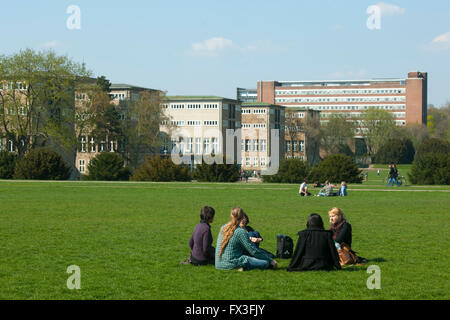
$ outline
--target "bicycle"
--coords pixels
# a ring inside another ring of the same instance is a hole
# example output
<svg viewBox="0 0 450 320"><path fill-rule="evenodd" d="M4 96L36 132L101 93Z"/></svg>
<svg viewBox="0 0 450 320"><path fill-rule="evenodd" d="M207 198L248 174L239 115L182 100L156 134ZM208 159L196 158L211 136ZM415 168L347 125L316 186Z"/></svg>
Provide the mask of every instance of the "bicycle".
<svg viewBox="0 0 450 320"><path fill-rule="evenodd" d="M402 185L406 186L407 184L407 179L403 175L399 175L396 179L398 183L399 186L403 186ZM389 181L390 177L388 176L383 179L383 185L387 185ZM392 183L396 183L394 182L392 181Z"/></svg>

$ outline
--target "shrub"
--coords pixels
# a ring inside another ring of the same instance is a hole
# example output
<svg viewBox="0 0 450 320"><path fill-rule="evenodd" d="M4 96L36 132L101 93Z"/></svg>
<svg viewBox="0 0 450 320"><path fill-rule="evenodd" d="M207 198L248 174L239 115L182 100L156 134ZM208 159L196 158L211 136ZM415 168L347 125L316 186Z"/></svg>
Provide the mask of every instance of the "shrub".
<svg viewBox="0 0 450 320"><path fill-rule="evenodd" d="M146 157L145 161L140 167L136 169L131 179L135 181L190 181L191 177L190 168L184 165L178 165L174 164L170 158L166 159L161 158L158 156L153 156L151 157Z"/></svg>
<svg viewBox="0 0 450 320"><path fill-rule="evenodd" d="M240 177L240 172L239 167L236 163L232 164L226 164L225 157L223 160L223 164L218 164L214 162L213 164L208 164L203 162L197 165L193 173L193 178L199 181L204 182L236 182Z"/></svg>
<svg viewBox="0 0 450 320"><path fill-rule="evenodd" d="M449 185L450 181L450 143L436 138L432 138L424 141L418 148L411 171L408 175L412 184L424 184L426 185L441 184Z"/></svg>
<svg viewBox="0 0 450 320"><path fill-rule="evenodd" d="M33 149L28 153L16 164L14 174L15 179L47 180L67 180L70 176L71 171L70 167L66 165L61 155L51 149L45 148Z"/></svg>
<svg viewBox="0 0 450 320"><path fill-rule="evenodd" d="M83 177L86 180L111 181L128 181L131 173L129 168L124 166L124 160L119 154L111 152L102 152L95 157L89 162L88 169L89 174Z"/></svg>
<svg viewBox="0 0 450 320"><path fill-rule="evenodd" d="M262 177L264 182L275 183L300 183L308 176L310 172L310 168L307 162L305 162L299 159L291 158L293 159L283 159L281 160L279 169L277 174L273 175L263 175Z"/></svg>
<svg viewBox="0 0 450 320"><path fill-rule="evenodd" d="M328 180L334 183L340 183L341 181L345 181L348 183L361 183L362 179L360 175L360 171L358 167L352 158L346 155L340 154L334 154L327 157L321 162L312 169L309 178L310 181L324 181Z"/></svg>
<svg viewBox="0 0 450 320"><path fill-rule="evenodd" d="M401 164L408 164L413 162L414 158L415 152L413 144L411 140L407 139L392 138L388 140L385 144L381 146L377 153L375 158L377 163L384 164L392 163Z"/></svg>
<svg viewBox="0 0 450 320"><path fill-rule="evenodd" d="M0 179L12 179L14 175L14 171L17 159L17 158L16 154L5 151L1 151L0 154Z"/></svg>

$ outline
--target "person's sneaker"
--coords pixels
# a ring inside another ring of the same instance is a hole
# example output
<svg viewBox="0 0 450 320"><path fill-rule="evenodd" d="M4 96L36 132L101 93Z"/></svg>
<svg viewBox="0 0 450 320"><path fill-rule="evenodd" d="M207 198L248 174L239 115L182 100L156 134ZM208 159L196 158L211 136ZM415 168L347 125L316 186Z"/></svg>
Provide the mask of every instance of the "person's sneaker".
<svg viewBox="0 0 450 320"><path fill-rule="evenodd" d="M191 264L191 260L190 258L188 259L183 261L179 264L186 265Z"/></svg>

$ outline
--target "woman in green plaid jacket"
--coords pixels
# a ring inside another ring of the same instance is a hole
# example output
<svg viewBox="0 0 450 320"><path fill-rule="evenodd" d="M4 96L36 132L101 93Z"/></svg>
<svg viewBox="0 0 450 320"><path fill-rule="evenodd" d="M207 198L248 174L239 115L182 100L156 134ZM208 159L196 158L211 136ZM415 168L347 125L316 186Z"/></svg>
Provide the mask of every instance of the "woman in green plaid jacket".
<svg viewBox="0 0 450 320"><path fill-rule="evenodd" d="M270 267L277 268L277 262L269 257L260 249L253 246L250 241L246 230L240 227L240 223L244 216L244 211L239 207L235 207L231 212L231 218L230 222L223 226L220 231L217 241L215 261L216 269L230 270L233 269L245 270L258 269L266 269ZM244 255L244 251L246 251L252 256Z"/></svg>

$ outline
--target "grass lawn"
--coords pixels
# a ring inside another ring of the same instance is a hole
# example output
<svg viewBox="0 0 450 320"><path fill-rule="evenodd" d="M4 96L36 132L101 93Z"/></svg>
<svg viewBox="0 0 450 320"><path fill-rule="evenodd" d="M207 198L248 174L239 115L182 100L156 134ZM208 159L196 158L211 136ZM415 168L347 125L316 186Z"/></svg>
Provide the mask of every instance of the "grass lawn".
<svg viewBox="0 0 450 320"><path fill-rule="evenodd" d="M375 172L370 172L368 181L360 185L349 185L349 197L341 198L298 197L298 185L257 184L155 183L46 182L0 181L0 299L197 299L201 300L242 299L450 299L450 239L449 186L425 186L384 187ZM198 223L200 210L204 204L216 208L216 218L211 227L215 241L220 227L228 221L231 208L240 205L250 217L250 225L260 232L265 239L260 246L275 253L277 233L287 234L297 241L297 232L305 228L307 216L313 212L319 213L329 227L327 212L332 206L342 207L353 228L353 249L369 260L369 264L358 267L348 267L341 271L292 273L285 272L290 260L280 259L278 270L240 272L216 270L213 266L198 267L178 264L189 256L188 242L194 227ZM69 290L65 284L69 276L66 271L71 264L81 268L81 290ZM366 268L371 265L378 265L381 271L381 290L370 290L365 286L369 275Z"/></svg>

